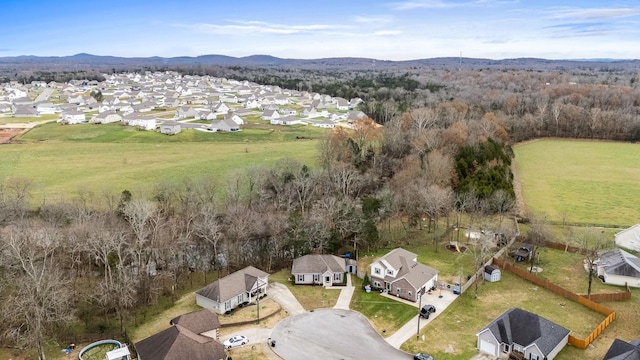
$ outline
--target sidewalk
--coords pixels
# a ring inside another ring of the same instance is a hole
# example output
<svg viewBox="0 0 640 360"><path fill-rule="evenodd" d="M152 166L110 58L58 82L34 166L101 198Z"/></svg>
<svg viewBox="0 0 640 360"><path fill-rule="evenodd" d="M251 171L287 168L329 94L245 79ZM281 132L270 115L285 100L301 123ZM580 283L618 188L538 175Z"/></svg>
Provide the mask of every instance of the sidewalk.
<svg viewBox="0 0 640 360"><path fill-rule="evenodd" d="M429 304L436 306L436 312L430 315L429 319L419 318L417 315L410 320L393 334L384 339L390 344L396 348L400 348L401 345L413 336L417 336L418 332L418 321L419 323L419 328L422 329L429 323L446 309L458 296L453 294L451 291L442 291L440 294L439 291L434 291L431 295L425 294L422 299L422 306ZM385 293L380 295L409 304L416 307L416 315L419 307L419 302L412 302L404 300ZM438 296L442 294L442 298Z"/></svg>
<svg viewBox="0 0 640 360"><path fill-rule="evenodd" d="M346 287L340 287L341 291L338 299L333 309L340 309L349 310L350 306L351 299L353 295L355 289L352 285L351 278L351 274L346 274L347 278L347 283Z"/></svg>

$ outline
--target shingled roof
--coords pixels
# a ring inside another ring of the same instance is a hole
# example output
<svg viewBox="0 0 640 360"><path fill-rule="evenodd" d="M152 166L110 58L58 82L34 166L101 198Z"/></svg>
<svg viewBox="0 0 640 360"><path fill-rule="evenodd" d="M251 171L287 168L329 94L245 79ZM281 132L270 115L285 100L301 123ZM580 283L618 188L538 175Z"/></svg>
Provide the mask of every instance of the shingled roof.
<svg viewBox="0 0 640 360"><path fill-rule="evenodd" d="M163 331L149 337L139 342L134 344L139 360L182 360L186 359L193 360L219 360L226 359L226 355L223 344L213 339L200 335L195 334L189 330L179 325L174 325Z"/></svg>
<svg viewBox="0 0 640 360"><path fill-rule="evenodd" d="M337 256L325 254L324 255L314 254L310 254L294 259L292 267L292 274L324 273L328 270L334 273L346 272L345 260Z"/></svg>
<svg viewBox="0 0 640 360"><path fill-rule="evenodd" d="M563 327L533 313L517 308L513 308L508 310L488 325L482 330L489 329L498 341L500 343L510 344L515 343L525 347L535 343L543 354L547 356L571 331Z"/></svg>
<svg viewBox="0 0 640 360"><path fill-rule="evenodd" d="M254 286L258 278L267 277L269 274L252 266L249 266L245 268L228 275L197 291L195 293L220 303L229 300L237 295L251 290Z"/></svg>
<svg viewBox="0 0 640 360"><path fill-rule="evenodd" d="M202 333L220 328L220 323L217 314L206 308L178 316L170 321L170 325L179 325L189 330L195 334L202 334Z"/></svg>
<svg viewBox="0 0 640 360"><path fill-rule="evenodd" d="M629 343L619 339L615 339L602 360L640 360L640 346L639 348L640 340L635 340Z"/></svg>

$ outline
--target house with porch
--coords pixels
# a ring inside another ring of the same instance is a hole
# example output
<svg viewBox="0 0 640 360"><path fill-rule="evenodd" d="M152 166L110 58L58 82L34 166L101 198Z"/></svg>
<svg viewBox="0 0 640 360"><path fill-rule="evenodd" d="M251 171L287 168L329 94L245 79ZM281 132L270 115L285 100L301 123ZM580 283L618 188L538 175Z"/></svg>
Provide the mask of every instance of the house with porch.
<svg viewBox="0 0 640 360"><path fill-rule="evenodd" d="M331 286L335 284L342 284L344 280L344 275L346 271L346 259L337 256L326 254L310 254L294 259L291 272L296 285L302 284L311 285Z"/></svg>
<svg viewBox="0 0 640 360"><path fill-rule="evenodd" d="M372 287L402 298L411 301L417 301L419 296L435 286L438 278L438 271L426 265L417 262L417 255L402 248L396 248L371 264L370 269L370 276Z"/></svg>
<svg viewBox="0 0 640 360"><path fill-rule="evenodd" d="M230 274L210 284L196 292L196 302L199 306L210 309L220 314L230 311L242 304L254 302L259 295L267 293L268 279L269 274L252 266L249 266Z"/></svg>
<svg viewBox="0 0 640 360"><path fill-rule="evenodd" d="M489 324L477 334L477 346L480 351L495 357L513 354L522 359L539 360L553 360L568 342L569 330L533 313L517 308L513 308L508 310Z"/></svg>

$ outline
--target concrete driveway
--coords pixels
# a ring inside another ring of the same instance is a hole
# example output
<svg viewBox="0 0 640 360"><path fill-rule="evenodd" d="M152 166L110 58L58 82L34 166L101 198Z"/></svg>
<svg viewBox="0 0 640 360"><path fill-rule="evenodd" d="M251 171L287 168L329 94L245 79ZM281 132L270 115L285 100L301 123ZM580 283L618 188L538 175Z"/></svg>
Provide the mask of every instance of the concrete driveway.
<svg viewBox="0 0 640 360"><path fill-rule="evenodd" d="M429 323L446 309L458 296L453 294L451 291L437 291L430 294L423 295L421 303L423 305L431 304L435 306L436 312L430 315L429 319L419 318L417 315L410 320L393 334L385 339L389 344L398 349L401 345L412 337L416 337L418 332L418 323L421 330ZM409 302L387 294L382 296L385 296L409 304L416 307L416 314L418 314L419 308L418 310L419 302ZM442 294L442 298L438 296Z"/></svg>
<svg viewBox="0 0 640 360"><path fill-rule="evenodd" d="M357 312L341 309L319 309L312 312L306 312L296 316L289 317L281 321L272 331L271 338L276 341L276 346L272 349L281 357L286 360L307 359L329 360L364 359L412 359L412 355L403 352L394 348L381 337L373 328L365 317Z"/></svg>
<svg viewBox="0 0 640 360"><path fill-rule="evenodd" d="M305 310L288 288L285 285L275 282L269 284L268 295L281 305L284 310L290 315L293 316L304 313Z"/></svg>

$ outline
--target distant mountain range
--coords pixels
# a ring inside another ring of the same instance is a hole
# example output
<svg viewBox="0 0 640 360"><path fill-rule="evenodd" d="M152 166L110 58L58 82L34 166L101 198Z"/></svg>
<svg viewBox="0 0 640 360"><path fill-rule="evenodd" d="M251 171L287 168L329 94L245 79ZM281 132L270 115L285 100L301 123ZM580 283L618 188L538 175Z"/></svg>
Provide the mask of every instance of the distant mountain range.
<svg viewBox="0 0 640 360"><path fill-rule="evenodd" d="M535 69L566 68L596 68L603 67L607 68L636 69L640 66L640 60L589 59L552 60L537 58L522 58L495 60L490 59L447 57L397 61L383 60L367 58L343 57L312 59L296 59L280 58L268 55L255 55L243 57L236 57L221 55L205 55L194 57L125 57L103 56L82 53L71 56L55 57L26 56L0 57L0 70L19 69L58 70L62 69L75 70L88 69L97 70L107 68L119 69L129 67L221 66L276 67L305 68L362 68L392 69L418 67L456 67L469 68L498 67L516 69L530 68Z"/></svg>

